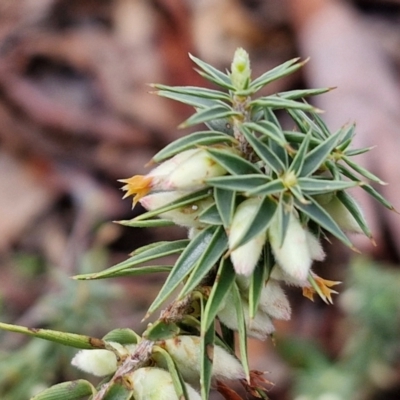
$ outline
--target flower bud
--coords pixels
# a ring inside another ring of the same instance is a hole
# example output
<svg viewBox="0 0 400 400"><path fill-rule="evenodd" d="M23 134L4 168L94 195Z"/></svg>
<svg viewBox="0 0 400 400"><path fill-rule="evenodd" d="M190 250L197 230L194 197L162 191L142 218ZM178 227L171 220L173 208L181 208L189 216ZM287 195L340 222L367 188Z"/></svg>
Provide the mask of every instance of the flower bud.
<svg viewBox="0 0 400 400"><path fill-rule="evenodd" d="M106 376L114 373L117 369L117 356L113 351L105 349L93 349L91 350L82 350L77 353L72 360L71 364L83 371L100 377ZM136 345L130 345L122 346L121 344L114 342L108 342L117 351L120 356L124 356L129 354L134 351Z"/></svg>
<svg viewBox="0 0 400 400"><path fill-rule="evenodd" d="M246 327L248 336L261 340L267 339L270 334L276 330L268 314L259 309L253 320L250 320L248 303L242 299ZM238 331L238 322L236 310L232 293L228 293L222 306L217 315L220 321L229 328Z"/></svg>
<svg viewBox="0 0 400 400"><path fill-rule="evenodd" d="M170 373L162 369L153 367L143 367L145 368L140 368L128 374L124 378L125 382L133 389L133 398L136 400L180 400L177 395L174 386ZM201 400L201 397L190 385L186 384L185 385L189 400Z"/></svg>
<svg viewBox="0 0 400 400"><path fill-rule="evenodd" d="M200 349L201 345L201 338L197 336L193 336L185 335L170 339L165 340L163 346L171 356L176 364L181 373L184 380L194 385L198 385L200 377L201 353ZM242 365L234 356L218 345L214 345L212 375L213 379L220 380L234 380L246 378Z"/></svg>
<svg viewBox="0 0 400 400"><path fill-rule="evenodd" d="M323 261L325 258L325 252L324 252L321 244L318 238L313 235L312 233L307 230L306 229L306 234L308 247L310 255L313 260L319 261Z"/></svg>
<svg viewBox="0 0 400 400"><path fill-rule="evenodd" d="M291 308L288 300L284 292L277 281L270 279L262 290L260 298L259 305L260 310L267 314L273 318L280 320L289 320L291 316Z"/></svg>
<svg viewBox="0 0 400 400"><path fill-rule="evenodd" d="M182 207L160 214L159 217L170 220L178 225L188 227L204 227L204 224L201 224L198 219L200 214L214 202L210 197ZM187 192L171 191L173 192L160 192L147 195L140 200L141 205L146 209L151 211L168 204L188 194Z"/></svg>
<svg viewBox="0 0 400 400"><path fill-rule="evenodd" d="M312 261L308 243L306 229L302 227L301 223L295 215L291 213L285 237L282 245L281 245L279 221L278 218L274 217L268 231L269 238L272 250L276 261L285 273L296 280L302 281L306 280L311 267Z"/></svg>
<svg viewBox="0 0 400 400"><path fill-rule="evenodd" d="M249 84L251 76L250 62L248 53L242 48L238 48L235 52L232 64L231 65L231 81L234 87L238 90L242 90L247 88Z"/></svg>
<svg viewBox="0 0 400 400"><path fill-rule="evenodd" d="M322 206L339 226L339 227L345 231L353 233L363 233L363 232L359 225L353 216L340 200L335 196L334 196L330 202L322 205Z"/></svg>
<svg viewBox="0 0 400 400"><path fill-rule="evenodd" d="M236 209L229 232L229 248L233 249L230 254L230 257L236 273L247 276L251 275L260 257L262 249L266 239L265 232L262 232L243 245L235 249L236 245L241 239L258 210L261 200L257 198L251 198L242 202Z"/></svg>

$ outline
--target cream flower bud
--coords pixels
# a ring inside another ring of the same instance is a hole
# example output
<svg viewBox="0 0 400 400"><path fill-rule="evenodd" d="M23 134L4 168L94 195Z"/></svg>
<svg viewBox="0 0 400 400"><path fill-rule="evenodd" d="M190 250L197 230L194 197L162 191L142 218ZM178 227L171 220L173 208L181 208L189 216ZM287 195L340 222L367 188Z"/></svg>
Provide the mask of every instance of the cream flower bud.
<svg viewBox="0 0 400 400"><path fill-rule="evenodd" d="M307 230L306 229L306 234L308 247L310 255L313 260L319 261L323 261L325 258L325 252L324 252L321 244L318 238L313 235L312 233Z"/></svg>
<svg viewBox="0 0 400 400"><path fill-rule="evenodd" d="M237 208L235 212L229 232L229 248L233 249L230 254L230 257L236 273L248 276L251 275L260 257L262 249L266 239L265 232L262 232L252 239L243 245L235 249L234 248L241 238L256 214L261 200L257 198L251 198L242 202Z"/></svg>
<svg viewBox="0 0 400 400"><path fill-rule="evenodd" d="M270 279L262 290L260 298L259 305L260 310L266 313L273 318L281 320L289 320L291 316L291 308L288 300L283 290L277 281Z"/></svg>
<svg viewBox="0 0 400 400"><path fill-rule="evenodd" d="M145 367L136 370L125 376L125 382L128 383L133 390L133 396L135 400L180 400L176 393L170 373L162 369L153 367ZM189 400L201 400L201 396L190 385L186 384L185 385Z"/></svg>
<svg viewBox="0 0 400 400"><path fill-rule="evenodd" d="M201 354L200 348L201 346L201 338L197 336L193 336L185 335L170 339L165 340L163 346L171 356L176 364L181 373L184 380L194 385L198 385L200 376ZM215 344L213 356L212 378L218 380L234 380L246 378L242 365L235 357L219 346Z"/></svg>
<svg viewBox="0 0 400 400"><path fill-rule="evenodd" d="M196 190L206 186L204 181L207 179L218 176L224 175L228 172L223 167L213 160L205 149L198 149L192 155L172 171L163 185L163 188L167 190ZM234 150L227 147L224 149L227 151L237 152Z"/></svg>
<svg viewBox="0 0 400 400"><path fill-rule="evenodd" d="M94 349L92 350L82 350L77 353L72 360L71 364L83 371L100 377L106 376L114 373L117 369L117 358L114 352L104 349ZM136 345L130 345L122 346L121 344L114 342L108 342L118 353L121 356L127 355L134 351Z"/></svg>
<svg viewBox="0 0 400 400"><path fill-rule="evenodd" d="M249 313L249 307L246 301L242 300L246 327L247 327L247 335L260 340L266 340L270 334L276 330L268 314L260 310L256 314L253 320L250 320ZM238 330L238 321L232 293L228 293L222 306L217 315L220 321L229 328L233 330Z"/></svg>
<svg viewBox="0 0 400 400"><path fill-rule="evenodd" d="M249 84L251 76L250 62L248 53L242 48L238 48L235 52L232 64L231 65L231 81L234 87L238 90L242 90L247 88Z"/></svg>
<svg viewBox="0 0 400 400"><path fill-rule="evenodd" d="M212 199L211 198L204 199L189 205L166 212L159 215L160 218L164 218L170 220L178 225L188 227L204 227L204 224L201 224L198 219L201 212L203 211L213 203ZM140 200L141 205L148 210L153 210L163 206L172 202L188 194L187 192L171 191L173 192L160 192L147 195Z"/></svg>
<svg viewBox="0 0 400 400"><path fill-rule="evenodd" d="M322 205L322 206L330 215L339 226L339 227L345 231L353 233L363 233L363 232L359 225L353 216L349 211L335 195L330 202Z"/></svg>
<svg viewBox="0 0 400 400"><path fill-rule="evenodd" d="M268 233L271 246L276 261L285 273L297 280L302 281L306 280L312 263L312 258L310 253L306 230L302 226L297 217L292 213L291 213L285 238L281 246L279 231L279 223L278 218L275 217L271 223Z"/></svg>

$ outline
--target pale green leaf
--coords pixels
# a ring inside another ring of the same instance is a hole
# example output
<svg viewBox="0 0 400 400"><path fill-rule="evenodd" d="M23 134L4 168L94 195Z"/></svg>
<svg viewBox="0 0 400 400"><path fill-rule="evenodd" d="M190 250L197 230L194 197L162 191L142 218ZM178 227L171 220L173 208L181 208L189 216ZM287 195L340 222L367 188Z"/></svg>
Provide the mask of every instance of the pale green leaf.
<svg viewBox="0 0 400 400"><path fill-rule="evenodd" d="M211 178L205 182L210 185L220 189L223 189L235 191L248 191L256 188L267 183L271 180L269 177L262 174L250 174L246 175L229 175Z"/></svg>
<svg viewBox="0 0 400 400"><path fill-rule="evenodd" d="M228 189L218 188L214 188L214 197L216 204L217 209L224 226L227 230L229 228L231 223L235 206L236 196L236 192Z"/></svg>
<svg viewBox="0 0 400 400"><path fill-rule="evenodd" d="M81 400L85 396L95 395L97 393L96 390L91 383L85 380L80 379L80 380L71 381L58 384L54 385L31 398L31 400Z"/></svg>
<svg viewBox="0 0 400 400"><path fill-rule="evenodd" d="M184 128L198 124L207 122L212 120L226 118L231 117L229 116L239 115L237 112L230 108L230 107L219 104L209 108L201 109L194 114L185 121L179 125L180 128Z"/></svg>

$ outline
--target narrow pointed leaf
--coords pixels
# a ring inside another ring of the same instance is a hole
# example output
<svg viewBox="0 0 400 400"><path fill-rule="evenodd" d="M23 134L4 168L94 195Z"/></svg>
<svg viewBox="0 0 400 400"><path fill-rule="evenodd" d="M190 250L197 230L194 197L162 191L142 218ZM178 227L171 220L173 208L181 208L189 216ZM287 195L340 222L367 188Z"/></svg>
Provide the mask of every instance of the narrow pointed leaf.
<svg viewBox="0 0 400 400"><path fill-rule="evenodd" d="M307 204L308 202L308 201L304 196L302 191L299 185L295 185L290 187L290 192L293 196L295 198L302 203Z"/></svg>
<svg viewBox="0 0 400 400"><path fill-rule="evenodd" d="M303 137L303 141L302 141L300 146L296 153L296 154L288 170L289 171L293 171L296 175L297 176L299 175L303 167L306 156L308 150L309 144L311 137L311 131L310 131Z"/></svg>
<svg viewBox="0 0 400 400"><path fill-rule="evenodd" d="M214 160L224 168L232 175L258 174L260 173L260 170L254 165L245 159L235 154L220 149L208 148L207 151Z"/></svg>
<svg viewBox="0 0 400 400"><path fill-rule="evenodd" d="M311 130L313 137L317 139L323 140L330 136L330 134L326 135L318 125L302 110L290 109L286 110L291 117L299 128L301 132L306 133Z"/></svg>
<svg viewBox="0 0 400 400"><path fill-rule="evenodd" d="M216 90L201 87L189 86L168 86L160 84L154 84L150 86L152 86L159 90L178 93L183 94L211 99L218 100L230 101L230 96L224 92Z"/></svg>
<svg viewBox="0 0 400 400"><path fill-rule="evenodd" d="M231 82L231 81L230 77L209 64L190 54L189 55L189 56L193 62L199 66L204 72L214 78L214 79L219 81L226 87L233 90L235 89Z"/></svg>
<svg viewBox="0 0 400 400"><path fill-rule="evenodd" d="M154 243L150 246L143 246L147 249L143 251L139 249L128 259L105 270L97 273L79 275L72 277L78 280L99 279L110 276L114 276L122 271L127 269L149 261L170 255L180 253L184 250L190 241L186 239L173 241L170 242L165 241Z"/></svg>
<svg viewBox="0 0 400 400"><path fill-rule="evenodd" d="M84 335L80 335L72 333L69 333L46 329L36 328L29 328L17 325L8 324L0 322L0 329L7 331L19 333L30 336L61 344L67 346L82 349L100 349L104 348L104 342L103 340Z"/></svg>
<svg viewBox="0 0 400 400"><path fill-rule="evenodd" d="M227 106L219 105L219 104L209 108L201 109L194 114L185 121L179 125L180 128L184 128L198 124L206 122L217 119L227 118L234 115L239 115L238 113Z"/></svg>
<svg viewBox="0 0 400 400"><path fill-rule="evenodd" d="M215 231L209 243L207 248L205 248L200 258L198 259L197 264L184 286L177 299L182 299L197 287L211 269L218 261L223 254L227 251L228 242L226 234L223 227L219 226Z"/></svg>
<svg viewBox="0 0 400 400"><path fill-rule="evenodd" d="M234 142L234 139L230 136L221 133L216 131L200 131L182 137L174 141L165 147L160 151L153 157L153 161L160 162L177 154L188 149L194 148L201 145L209 145L217 143L228 142Z"/></svg>
<svg viewBox="0 0 400 400"><path fill-rule="evenodd" d="M251 240L255 237L264 232L265 233L268 228L271 221L276 211L278 204L270 198L271 197L266 196L259 205L258 209L253 218L249 220L247 226L243 229L242 236L238 238L237 242L231 244L230 249L233 250L245 244Z"/></svg>
<svg viewBox="0 0 400 400"><path fill-rule="evenodd" d="M257 314L259 302L262 290L265 287L267 275L267 270L264 264L264 254L263 256L256 266L253 273L250 278L249 297L249 316L250 320L253 320Z"/></svg>
<svg viewBox="0 0 400 400"><path fill-rule="evenodd" d="M127 220L115 221L119 224L125 226L139 228L160 227L170 226L175 225L171 220L161 219L152 219L143 221L139 220L140 221L133 219L131 220Z"/></svg>
<svg viewBox="0 0 400 400"><path fill-rule="evenodd" d="M203 211L199 216L199 221L206 224L213 225L222 225L223 223L217 207L216 204L212 204L212 205Z"/></svg>
<svg viewBox="0 0 400 400"><path fill-rule="evenodd" d="M331 133L325 122L323 120L317 113L313 113L312 116L314 124L318 127L318 131L321 133L324 138L327 138L331 136Z"/></svg>
<svg viewBox="0 0 400 400"><path fill-rule="evenodd" d="M337 197L343 204L352 215L364 233L368 238L372 238L372 234L364 217L362 212L355 199L348 194L344 191L339 191L336 195Z"/></svg>
<svg viewBox="0 0 400 400"><path fill-rule="evenodd" d="M285 170L285 166L282 162L271 149L271 148L253 135L247 128L243 128L243 133L246 139L250 144L256 153L266 165L276 173L281 174Z"/></svg>
<svg viewBox="0 0 400 400"><path fill-rule="evenodd" d="M219 214L225 228L226 229L230 227L235 207L236 195L235 191L219 188L214 188L214 197Z"/></svg>
<svg viewBox="0 0 400 400"><path fill-rule="evenodd" d="M163 319L159 319L152 324L149 324L149 326L143 334L144 338L155 342L161 340L165 340L171 338L177 337L180 333L180 329L175 323L171 322L164 321Z"/></svg>
<svg viewBox="0 0 400 400"><path fill-rule="evenodd" d="M292 196L288 197L282 194L280 197L277 210L277 217L279 222L278 224L280 231L277 235L280 236L280 246L282 246L284 242L288 228L293 206L293 200Z"/></svg>
<svg viewBox="0 0 400 400"><path fill-rule="evenodd" d="M275 195L281 193L286 190L286 188L280 179L275 179L275 180L260 186L254 189L250 190L245 193L245 195L249 197L254 196L262 196Z"/></svg>
<svg viewBox="0 0 400 400"><path fill-rule="evenodd" d="M141 339L141 337L132 330L128 328L117 328L107 333L103 338L104 341L112 342L116 342L124 345L125 344L134 344L138 343Z"/></svg>
<svg viewBox="0 0 400 400"><path fill-rule="evenodd" d="M303 102L282 98L275 95L271 95L265 97L259 98L250 102L250 107L256 106L260 106L275 109L296 109L306 111L313 111L315 112L319 110L310 104Z"/></svg>
<svg viewBox="0 0 400 400"><path fill-rule="evenodd" d="M221 322L220 323L220 327L222 339L221 341L222 343L223 341L223 346L221 342L220 344L224 348L228 351L234 351L235 349L235 334L233 330L227 327Z"/></svg>
<svg viewBox="0 0 400 400"><path fill-rule="evenodd" d="M123 379L117 379L119 380L112 381L108 386L106 391L102 397L101 395L101 400L130 400L132 399L133 391Z"/></svg>
<svg viewBox="0 0 400 400"><path fill-rule="evenodd" d="M140 221L149 219L154 217L165 212L169 211L189 205L209 197L209 193L208 189L204 189L199 191L191 193L180 198L170 203L156 209L152 210L142 214L132 220L133 221Z"/></svg>
<svg viewBox="0 0 400 400"><path fill-rule="evenodd" d="M171 272L170 273L164 285L153 302L148 311L148 315L155 311L172 293L182 281L184 281L195 267L199 259L207 248L213 237L213 234L216 228L212 226L200 232L194 239L192 239L180 256Z"/></svg>
<svg viewBox="0 0 400 400"><path fill-rule="evenodd" d="M232 291L234 304L237 316L238 326L239 347L242 365L246 376L247 381L250 382L250 372L248 359L247 342L247 333L245 317L243 306L239 290L235 281L232 287Z"/></svg>
<svg viewBox="0 0 400 400"><path fill-rule="evenodd" d="M183 103L196 108L203 109L209 107L215 106L215 105L219 104L219 100L212 100L197 96L167 91L159 91L155 93L159 96L166 98Z"/></svg>
<svg viewBox="0 0 400 400"><path fill-rule="evenodd" d="M256 122L247 122L242 124L242 127L258 132L276 142L283 147L287 145L287 141L283 132L277 125L269 121L260 121Z"/></svg>
<svg viewBox="0 0 400 400"><path fill-rule="evenodd" d="M346 149L353 139L355 134L355 124L351 124L353 125L343 126L341 129L343 133L341 134L343 135L341 139L340 144L339 143L338 148L340 151L344 151Z"/></svg>
<svg viewBox="0 0 400 400"><path fill-rule="evenodd" d="M212 371L213 363L214 351L215 331L215 327L212 323L209 328L201 338L201 359L200 372L201 392L202 400L208 400L211 386Z"/></svg>
<svg viewBox="0 0 400 400"><path fill-rule="evenodd" d="M206 183L217 188L230 190L235 191L249 191L269 182L270 178L262 174L250 174L246 175L229 175L207 179Z"/></svg>
<svg viewBox="0 0 400 400"><path fill-rule="evenodd" d="M330 91L333 88L318 88L314 89L305 89L293 90L282 92L277 93L277 96L283 98L292 100L304 98L309 96L313 96L322 94Z"/></svg>
<svg viewBox="0 0 400 400"><path fill-rule="evenodd" d="M311 202L308 204L303 204L296 200L295 201L296 207L308 216L312 220L314 221L324 229L329 232L341 241L347 246L352 249L355 250L354 246L337 224L327 212L311 197L307 195L307 199Z"/></svg>
<svg viewBox="0 0 400 400"><path fill-rule="evenodd" d="M211 130L212 130L229 135L233 137L234 135L233 128L231 120L231 118L226 118L224 119L215 119L211 121L205 122L205 125Z"/></svg>
<svg viewBox="0 0 400 400"><path fill-rule="evenodd" d="M47 389L35 396L30 399L32 400L81 400L83 396L88 396L96 394L96 390L91 383L85 380L78 380L60 383L53 386Z"/></svg>
<svg viewBox="0 0 400 400"><path fill-rule="evenodd" d="M93 280L111 278L123 277L130 276L137 276L146 275L154 273L161 273L170 272L173 266L171 265L145 265L147 266L133 267L124 269L120 271L111 273L106 276L97 276L89 279Z"/></svg>
<svg viewBox="0 0 400 400"><path fill-rule="evenodd" d="M298 184L303 192L309 194L319 194L331 192L339 190L344 190L359 185L359 183L354 181L332 180L311 178L307 177L303 177L298 179Z"/></svg>
<svg viewBox="0 0 400 400"><path fill-rule="evenodd" d="M286 139L289 143L294 143L301 144L305 140L305 136L306 134L302 132L290 131L283 131L284 134ZM321 143L321 139L318 139L314 137L310 136L309 142L309 146L311 147L315 147L319 145ZM306 133L312 132L311 129Z"/></svg>
<svg viewBox="0 0 400 400"><path fill-rule="evenodd" d="M234 282L235 277L235 273L231 262L229 258L225 259L221 259L217 275L210 294L207 301L204 312L202 316L201 323L201 334L204 335L208 330L213 323L223 303L226 296L231 289Z"/></svg>
<svg viewBox="0 0 400 400"><path fill-rule="evenodd" d="M376 147L374 146L370 146L372 147L366 147L357 149L347 150L346 149L345 154L347 157L351 157L363 154L372 150Z"/></svg>
<svg viewBox="0 0 400 400"><path fill-rule="evenodd" d="M268 71L252 81L250 85L250 88L256 91L273 81L290 74L294 72L303 66L304 62L298 62L300 58L295 58L288 61Z"/></svg>
<svg viewBox="0 0 400 400"><path fill-rule="evenodd" d="M345 156L342 158L344 162L345 161L348 166L349 166L358 173L368 179L374 182L385 185L386 183L366 169L362 167L358 164L352 161L347 157Z"/></svg>
<svg viewBox="0 0 400 400"><path fill-rule="evenodd" d="M300 175L304 177L310 175L318 169L324 162L335 147L342 133L340 130L334 134L327 139L308 153L304 161L304 164L302 169Z"/></svg>

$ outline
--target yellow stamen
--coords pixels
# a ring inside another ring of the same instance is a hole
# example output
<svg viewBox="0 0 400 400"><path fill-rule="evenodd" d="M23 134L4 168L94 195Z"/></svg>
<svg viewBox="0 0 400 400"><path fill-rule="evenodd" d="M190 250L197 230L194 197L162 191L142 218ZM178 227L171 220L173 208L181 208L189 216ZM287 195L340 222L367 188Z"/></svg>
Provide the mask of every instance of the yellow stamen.
<svg viewBox="0 0 400 400"><path fill-rule="evenodd" d="M124 198L135 195L133 199L133 206L135 206L138 201L150 192L152 185L152 177L140 175L137 175L130 178L126 179L119 180L119 182L126 183L122 188L122 190L127 191L123 197Z"/></svg>

